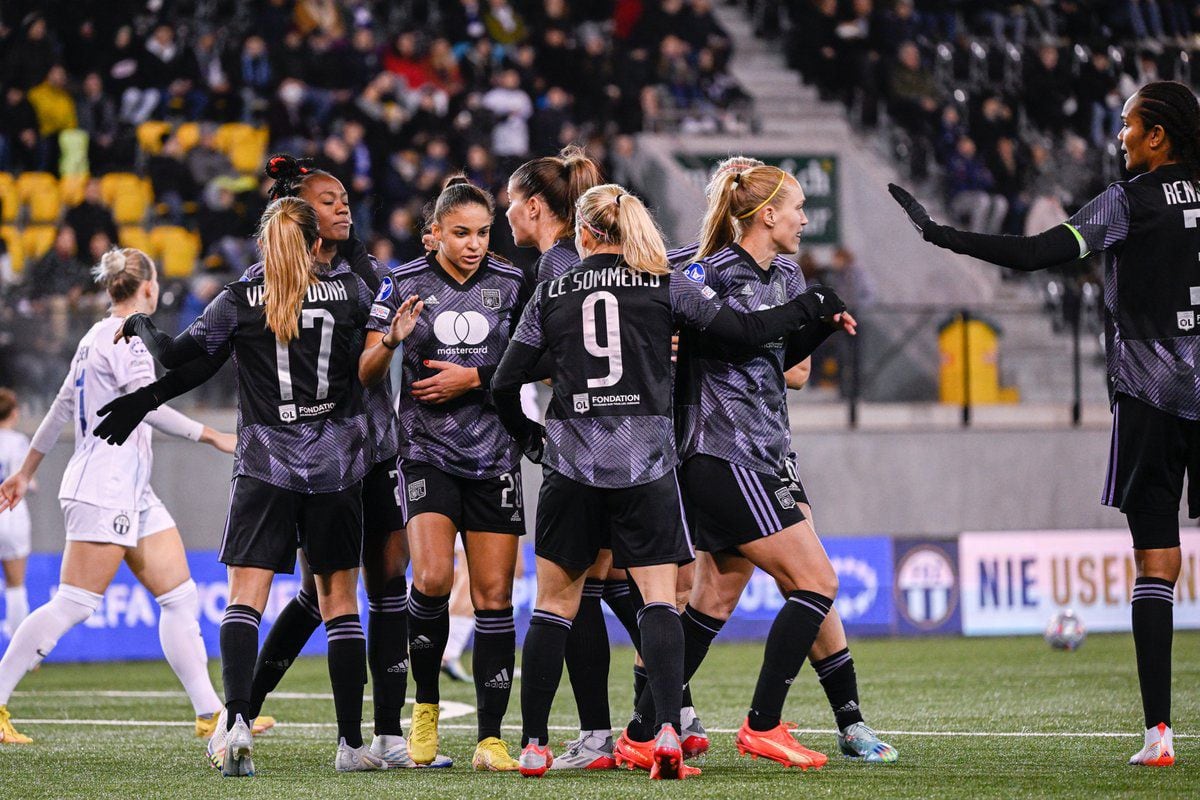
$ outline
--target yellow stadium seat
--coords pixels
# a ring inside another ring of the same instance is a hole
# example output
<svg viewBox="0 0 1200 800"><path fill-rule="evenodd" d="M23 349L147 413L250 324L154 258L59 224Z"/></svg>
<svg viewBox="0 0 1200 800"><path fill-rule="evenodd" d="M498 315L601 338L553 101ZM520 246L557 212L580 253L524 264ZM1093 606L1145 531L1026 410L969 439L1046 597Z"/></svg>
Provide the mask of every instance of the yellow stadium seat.
<svg viewBox="0 0 1200 800"><path fill-rule="evenodd" d="M264 128L256 128L244 123L227 123L218 127L215 138L215 147L228 155L234 168L240 173L257 173L262 166L269 139L269 132Z"/></svg>
<svg viewBox="0 0 1200 800"><path fill-rule="evenodd" d="M136 134L138 143L141 150L148 155L155 155L161 152L164 135L170 131L172 126L169 122L158 120L148 120L137 127Z"/></svg>
<svg viewBox="0 0 1200 800"><path fill-rule="evenodd" d="M62 211L61 195L57 176L47 172L25 172L16 177L17 192L20 199L29 209L29 223L52 223L57 221Z"/></svg>
<svg viewBox="0 0 1200 800"><path fill-rule="evenodd" d="M111 209L118 225L135 225L141 223L153 202L153 193L149 182L131 173L110 173L101 178L101 193L103 202Z"/></svg>
<svg viewBox="0 0 1200 800"><path fill-rule="evenodd" d="M119 227L118 234L118 242L121 247L134 248L154 257L153 248L149 234L144 228L134 225L128 225Z"/></svg>
<svg viewBox="0 0 1200 800"><path fill-rule="evenodd" d="M91 177L85 173L60 177L59 185L61 193L62 201L67 207L74 207L83 201L87 184Z"/></svg>
<svg viewBox="0 0 1200 800"><path fill-rule="evenodd" d="M16 188L16 181L10 173L0 173L0 221L6 224L16 223L20 202Z"/></svg>
<svg viewBox="0 0 1200 800"><path fill-rule="evenodd" d="M30 262L40 258L52 248L57 235L57 228L53 225L30 225L25 228L22 234L22 248L25 259Z"/></svg>
<svg viewBox="0 0 1200 800"><path fill-rule="evenodd" d="M194 122L188 122L180 125L176 130L175 135L185 153L194 147L199 143L201 136L201 132L199 124Z"/></svg>
<svg viewBox="0 0 1200 800"><path fill-rule="evenodd" d="M186 278L192 275L200 255L200 240L198 235L178 226L159 226L151 229L149 236L154 253L157 258L162 275L169 278Z"/></svg>
<svg viewBox="0 0 1200 800"><path fill-rule="evenodd" d="M8 225L4 225L0 227L0 239L3 239L10 257L14 272L19 273L24 270L24 251L20 233L14 226Z"/></svg>

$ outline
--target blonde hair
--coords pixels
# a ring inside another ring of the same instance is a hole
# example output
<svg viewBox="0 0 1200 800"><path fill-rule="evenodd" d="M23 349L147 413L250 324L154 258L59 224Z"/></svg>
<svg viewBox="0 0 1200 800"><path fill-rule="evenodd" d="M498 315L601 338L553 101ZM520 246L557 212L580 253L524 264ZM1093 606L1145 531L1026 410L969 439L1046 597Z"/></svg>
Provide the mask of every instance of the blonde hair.
<svg viewBox="0 0 1200 800"><path fill-rule="evenodd" d="M765 162L755 158L739 155L732 155L718 163L704 191L706 199L712 196L721 178L727 173L732 171L739 172L755 167L765 166Z"/></svg>
<svg viewBox="0 0 1200 800"><path fill-rule="evenodd" d="M132 248L113 248L106 252L92 269L92 274L95 281L105 289L114 303L122 302L135 294L143 283L152 279L156 269L153 260L142 251Z"/></svg>
<svg viewBox="0 0 1200 800"><path fill-rule="evenodd" d="M757 214L773 200L781 196L782 188L791 174L777 167L762 165L739 171L727 171L724 175L714 176L714 186L700 232L700 246L695 258L703 259L717 252L737 240L741 236Z"/></svg>
<svg viewBox="0 0 1200 800"><path fill-rule="evenodd" d="M668 274L670 270L661 231L639 198L617 184L605 184L588 189L579 199L576 206L577 227L584 227L600 242L621 246L623 260L636 271L660 275Z"/></svg>
<svg viewBox="0 0 1200 800"><path fill-rule="evenodd" d="M313 273L311 250L319 237L317 216L314 208L306 201L293 197L285 197L274 201L268 206L261 219L258 234L264 267L264 300L267 327L274 333L279 341L286 344L298 336L300 312L308 287L317 281Z"/></svg>

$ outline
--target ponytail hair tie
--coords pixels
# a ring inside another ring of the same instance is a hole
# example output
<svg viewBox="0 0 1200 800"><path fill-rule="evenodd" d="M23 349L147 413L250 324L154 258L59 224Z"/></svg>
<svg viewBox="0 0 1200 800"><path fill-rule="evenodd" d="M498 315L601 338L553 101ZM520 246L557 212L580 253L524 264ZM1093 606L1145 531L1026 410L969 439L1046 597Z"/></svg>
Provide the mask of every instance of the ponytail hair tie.
<svg viewBox="0 0 1200 800"><path fill-rule="evenodd" d="M624 195L624 193L619 193L614 197L614 201L617 207L620 208L621 199Z"/></svg>

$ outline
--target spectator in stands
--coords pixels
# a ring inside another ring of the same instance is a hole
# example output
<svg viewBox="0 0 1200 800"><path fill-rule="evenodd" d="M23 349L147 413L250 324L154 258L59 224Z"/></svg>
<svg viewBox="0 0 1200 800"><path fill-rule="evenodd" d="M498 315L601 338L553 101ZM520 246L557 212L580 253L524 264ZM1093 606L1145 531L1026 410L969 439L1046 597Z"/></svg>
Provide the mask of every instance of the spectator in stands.
<svg viewBox="0 0 1200 800"><path fill-rule="evenodd" d="M511 47L522 43L527 39L529 32L524 19L508 0L488 0L488 9L483 18L483 23L490 38L498 45L502 47Z"/></svg>
<svg viewBox="0 0 1200 800"><path fill-rule="evenodd" d="M342 11L336 0L298 0L295 5L292 23L301 34L306 35L316 32L340 40L345 36L346 26Z"/></svg>
<svg viewBox="0 0 1200 800"><path fill-rule="evenodd" d="M82 201L67 211L64 220L64 225L72 229L76 236L77 241L90 242L96 233L104 233L110 241L116 242L118 235L117 225L110 209L102 203L101 182L98 178L92 178L86 183ZM98 258L91 263L99 263Z"/></svg>
<svg viewBox="0 0 1200 800"><path fill-rule="evenodd" d="M25 280L29 296L34 299L51 296L63 296L72 301L79 299L85 292L96 291L92 280L89 265L79 258L77 238L72 228L65 225L60 227L51 250L39 259L27 270Z"/></svg>
<svg viewBox="0 0 1200 800"><path fill-rule="evenodd" d="M60 58L59 47L49 30L46 19L38 13L31 13L21 23L21 32L9 48L4 58L3 83L25 90L41 83L50 69Z"/></svg>
<svg viewBox="0 0 1200 800"><path fill-rule="evenodd" d="M529 133L528 122L533 112L533 105L529 96L521 87L520 74L514 69L506 69L497 76L494 87L483 96L482 105L494 114L497 120L492 132L492 153L498 157L520 158L529 152Z"/></svg>
<svg viewBox="0 0 1200 800"><path fill-rule="evenodd" d="M980 151L985 154L985 159L990 157L996 147L997 142L1003 138L1017 138L1018 129L1012 108L999 95L989 94L983 98L978 111L973 117L969 133Z"/></svg>
<svg viewBox="0 0 1200 800"><path fill-rule="evenodd" d="M248 118L265 110L268 99L275 84L273 70L264 39L258 35L250 35L243 43L239 61L239 72L243 106Z"/></svg>
<svg viewBox="0 0 1200 800"><path fill-rule="evenodd" d="M837 0L802 0L793 15L792 43L789 47L789 64L799 69L806 80L817 87L823 99L830 99L838 82L837 69Z"/></svg>
<svg viewBox="0 0 1200 800"><path fill-rule="evenodd" d="M898 124L911 132L920 133L930 131L940 107L940 92L931 72L922 65L920 51L915 43L909 41L901 44L898 48L895 61L888 73L888 111Z"/></svg>
<svg viewBox="0 0 1200 800"><path fill-rule="evenodd" d="M203 30L193 44L191 57L196 71L196 91L194 106L196 113L192 118L200 117L221 122L239 121L242 114L242 97L234 90L234 81L238 73L238 65L218 40L216 33L211 30Z"/></svg>
<svg viewBox="0 0 1200 800"><path fill-rule="evenodd" d="M1040 130L1057 136L1063 132L1068 123L1067 102L1072 96L1069 74L1060 64L1059 50L1052 44L1044 44L1038 48L1036 59L1029 60L1024 79L1024 86L1037 89L1025 93L1024 104L1030 121Z"/></svg>
<svg viewBox="0 0 1200 800"><path fill-rule="evenodd" d="M173 224L180 225L184 223L184 203L192 203L196 200L198 183L189 167L184 161L185 155L177 136L167 135L159 153L151 156L147 161L146 169L152 184L155 200L167 208L166 219Z"/></svg>
<svg viewBox="0 0 1200 800"><path fill-rule="evenodd" d="M61 64L55 64L48 71L43 81L29 90L28 101L33 107L38 120L40 136L44 139L55 137L64 130L78 127L75 102L67 87L67 72Z"/></svg>
<svg viewBox="0 0 1200 800"><path fill-rule="evenodd" d="M1075 87L1080 123L1077 128L1081 133L1085 133L1093 146L1099 147L1108 142L1121 127L1120 114L1124 98L1119 92L1118 77L1106 50L1101 47L1092 51L1089 61L1081 69Z"/></svg>
<svg viewBox="0 0 1200 800"><path fill-rule="evenodd" d="M879 92L878 67L882 43L872 0L852 0L849 11L836 27L838 73L838 93L843 103L848 107L858 102L862 107L861 120L864 125L872 128L876 123Z"/></svg>
<svg viewBox="0 0 1200 800"><path fill-rule="evenodd" d="M371 255L381 264L386 268L391 269L399 266L403 263L395 258L394 251L391 241L386 237L377 236L371 238L368 249Z"/></svg>
<svg viewBox="0 0 1200 800"><path fill-rule="evenodd" d="M922 20L915 8L913 0L897 0L892 7L884 12L879 22L879 38L885 56L893 56L903 43L917 40L922 30Z"/></svg>
<svg viewBox="0 0 1200 800"><path fill-rule="evenodd" d="M985 162L995 181L994 188L995 193L1004 197L1008 205L1008 212L1003 223L1001 232L1009 234L1022 234L1024 218L1029 206L1024 195L1027 184L1028 169L1024 154L1019 152L1015 139L1008 136L1002 136L995 143L989 152Z"/></svg>
<svg viewBox="0 0 1200 800"><path fill-rule="evenodd" d="M385 234L392 247L395 258L402 264L420 256L423 250L414 217L410 210L402 205L392 211L389 217Z"/></svg>
<svg viewBox="0 0 1200 800"><path fill-rule="evenodd" d="M201 134L199 142L187 153L185 162L196 187L205 187L214 179L221 176L229 175L234 172L230 159L217 145L217 125L209 123L201 124Z"/></svg>
<svg viewBox="0 0 1200 800"><path fill-rule="evenodd" d="M946 167L946 196L949 209L956 218L968 220L971 231L994 234L1000 231L1008 210L1008 202L1003 196L996 193L994 178L978 156L975 143L969 136L961 136L957 143L955 153L949 157Z"/></svg>
<svg viewBox="0 0 1200 800"><path fill-rule="evenodd" d="M42 167L43 156L36 112L25 96L24 90L15 85L10 85L5 93L5 102L0 111L0 167L16 171L36 170Z"/></svg>
<svg viewBox="0 0 1200 800"><path fill-rule="evenodd" d="M98 72L89 72L83 80L80 91L76 98L76 109L79 127L88 133L88 156L92 174L101 174L118 168L118 162L124 163L120 157L119 148L120 123L116 104L110 95L105 92L101 76ZM127 162L132 164L132 158L127 158Z"/></svg>

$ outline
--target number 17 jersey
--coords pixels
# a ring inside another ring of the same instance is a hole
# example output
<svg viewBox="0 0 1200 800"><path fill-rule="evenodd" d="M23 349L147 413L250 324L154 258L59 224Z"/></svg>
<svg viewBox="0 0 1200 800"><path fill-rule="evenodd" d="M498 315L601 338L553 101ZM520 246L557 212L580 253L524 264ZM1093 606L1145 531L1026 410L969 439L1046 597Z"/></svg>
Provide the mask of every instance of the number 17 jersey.
<svg viewBox="0 0 1200 800"><path fill-rule="evenodd" d="M238 442L235 454L235 475L249 476L281 488L310 494L337 492L361 480L371 465L372 453L357 371L371 295L365 284L347 268L340 264L309 286L301 307L298 336L284 345L267 326L264 300L265 286L261 277L229 284L186 332L212 356L230 345L238 382Z"/></svg>

